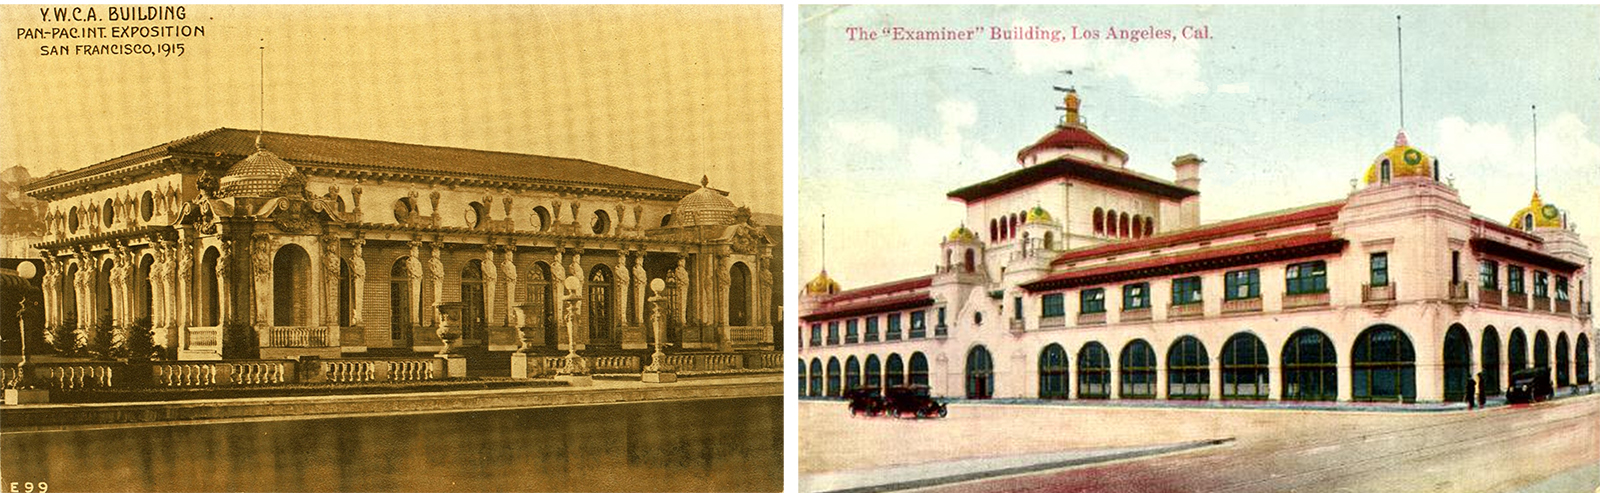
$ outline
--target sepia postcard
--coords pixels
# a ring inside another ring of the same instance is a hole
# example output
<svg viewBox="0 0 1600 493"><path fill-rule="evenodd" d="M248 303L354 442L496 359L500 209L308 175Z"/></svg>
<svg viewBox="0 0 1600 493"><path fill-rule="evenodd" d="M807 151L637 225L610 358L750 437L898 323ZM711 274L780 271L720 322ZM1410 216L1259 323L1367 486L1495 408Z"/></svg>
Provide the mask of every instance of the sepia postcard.
<svg viewBox="0 0 1600 493"><path fill-rule="evenodd" d="M800 6L797 318L797 407L800 491L1361 492L1600 492L1600 395L1596 395L1593 250L1600 215L1600 9L1593 6Z"/></svg>
<svg viewBox="0 0 1600 493"><path fill-rule="evenodd" d="M784 279L781 6L83 5L0 5L0 326L0 491L779 491L784 483Z"/></svg>

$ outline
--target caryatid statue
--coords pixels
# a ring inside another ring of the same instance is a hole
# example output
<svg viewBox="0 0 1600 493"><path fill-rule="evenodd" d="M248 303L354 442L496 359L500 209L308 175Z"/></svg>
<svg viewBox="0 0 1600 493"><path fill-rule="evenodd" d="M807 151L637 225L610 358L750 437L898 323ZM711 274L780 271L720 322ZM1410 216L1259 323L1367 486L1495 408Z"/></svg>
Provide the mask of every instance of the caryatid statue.
<svg viewBox="0 0 1600 493"><path fill-rule="evenodd" d="M615 292L619 295L615 297L618 301L615 308L616 310L615 319L619 322L618 325L625 325L630 320L628 307L629 305L628 287L630 283L630 272L626 265L626 251L619 249L617 257L616 276L616 285Z"/></svg>
<svg viewBox="0 0 1600 493"><path fill-rule="evenodd" d="M351 255L349 262L354 292L352 293L353 301L352 312L350 318L351 326L360 326L362 321L364 290L364 278L366 274L365 262L363 256L363 248L365 240L361 238L351 239Z"/></svg>
<svg viewBox="0 0 1600 493"><path fill-rule="evenodd" d="M481 267L484 283L485 306L484 321L485 325L493 325L492 321L496 320L495 313L496 306L493 302L496 298L497 286L499 282L499 273L494 255L495 247L491 244L485 244Z"/></svg>
<svg viewBox="0 0 1600 493"><path fill-rule="evenodd" d="M554 253L554 257L550 267L552 275L552 282L557 283L559 293L559 287L566 277L566 270L563 264L563 253L561 248L557 248Z"/></svg>
<svg viewBox="0 0 1600 493"><path fill-rule="evenodd" d="M514 244L503 247L501 275L503 276L506 282L506 304L508 321L507 325L514 325L511 319L515 313L515 308L518 303L516 297L519 275L514 262L514 256L516 247Z"/></svg>
<svg viewBox="0 0 1600 493"><path fill-rule="evenodd" d="M674 278L677 283L676 298L676 318L677 323L681 325L686 323L687 306L687 293L690 288L689 283L689 276L686 269L686 256L680 255L678 259L677 266L673 273Z"/></svg>
<svg viewBox="0 0 1600 493"><path fill-rule="evenodd" d="M433 299L435 303L443 301L442 294L444 271L442 259L442 245L437 241L432 244L432 254L429 260L429 274L431 278L433 286Z"/></svg>

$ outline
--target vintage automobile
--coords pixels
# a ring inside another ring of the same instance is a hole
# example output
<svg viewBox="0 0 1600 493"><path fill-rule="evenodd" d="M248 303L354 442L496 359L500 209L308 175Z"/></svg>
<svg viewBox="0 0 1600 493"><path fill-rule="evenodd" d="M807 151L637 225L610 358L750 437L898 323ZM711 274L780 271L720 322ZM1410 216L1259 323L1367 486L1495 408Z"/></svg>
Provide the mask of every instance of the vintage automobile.
<svg viewBox="0 0 1600 493"><path fill-rule="evenodd" d="M1510 378L1510 385L1506 393L1507 403L1529 403L1547 400L1553 397L1553 388L1550 377L1550 369L1545 367L1538 367L1520 370L1513 372Z"/></svg>
<svg viewBox="0 0 1600 493"><path fill-rule="evenodd" d="M946 405L930 397L928 387L918 385L914 386L899 386L887 388L885 392L885 412L897 418L914 417L918 418L937 417L945 417L948 413Z"/></svg>
<svg viewBox="0 0 1600 493"><path fill-rule="evenodd" d="M885 401L879 388L864 388L847 391L844 397L850 400L849 407L852 416L862 415L867 416L877 416L883 414L885 407Z"/></svg>

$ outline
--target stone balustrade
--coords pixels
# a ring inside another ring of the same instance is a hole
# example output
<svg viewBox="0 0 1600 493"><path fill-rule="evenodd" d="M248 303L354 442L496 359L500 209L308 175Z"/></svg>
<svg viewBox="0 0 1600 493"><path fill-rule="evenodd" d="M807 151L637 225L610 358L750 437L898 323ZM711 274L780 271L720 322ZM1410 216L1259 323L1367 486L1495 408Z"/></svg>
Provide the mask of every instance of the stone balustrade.
<svg viewBox="0 0 1600 493"><path fill-rule="evenodd" d="M377 372L377 362L372 360L319 360L323 375L328 381L340 383L367 382L373 382L378 381Z"/></svg>
<svg viewBox="0 0 1600 493"><path fill-rule="evenodd" d="M206 362L201 363L191 362L176 362L174 363L158 363L151 366L153 384L158 386L175 387L188 387L211 386L216 385L218 380L219 367L226 364ZM229 372L224 368L223 373L225 380Z"/></svg>
<svg viewBox="0 0 1600 493"><path fill-rule="evenodd" d="M65 389L108 388L113 386L114 367L121 365L116 363L90 363L57 363L30 365L34 378L45 386L54 389Z"/></svg>
<svg viewBox="0 0 1600 493"><path fill-rule="evenodd" d="M285 383L287 374L291 377L294 373L292 369L293 361L233 361L226 363L230 370L228 382L235 385L261 385Z"/></svg>
<svg viewBox="0 0 1600 493"><path fill-rule="evenodd" d="M329 347L328 336L328 329L319 327L269 327L268 332L268 347L281 348L316 347Z"/></svg>
<svg viewBox="0 0 1600 493"><path fill-rule="evenodd" d="M394 360L386 361L387 369L387 374L389 381L417 381L432 380L438 378L439 373L433 370L437 359L413 359L411 360Z"/></svg>

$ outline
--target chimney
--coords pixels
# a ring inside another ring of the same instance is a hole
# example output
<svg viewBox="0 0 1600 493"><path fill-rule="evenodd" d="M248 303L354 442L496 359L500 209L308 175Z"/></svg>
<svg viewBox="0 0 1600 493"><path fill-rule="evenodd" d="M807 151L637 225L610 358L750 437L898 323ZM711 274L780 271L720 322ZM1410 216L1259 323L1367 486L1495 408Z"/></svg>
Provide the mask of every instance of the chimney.
<svg viewBox="0 0 1600 493"><path fill-rule="evenodd" d="M1191 153L1176 157L1172 163L1175 171L1175 184L1198 192L1200 183L1199 174L1200 167L1204 160ZM1200 221L1200 198L1198 194L1185 198L1180 202L1178 228L1188 228L1198 226Z"/></svg>

